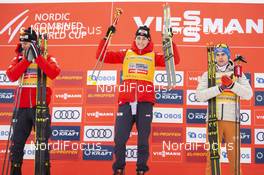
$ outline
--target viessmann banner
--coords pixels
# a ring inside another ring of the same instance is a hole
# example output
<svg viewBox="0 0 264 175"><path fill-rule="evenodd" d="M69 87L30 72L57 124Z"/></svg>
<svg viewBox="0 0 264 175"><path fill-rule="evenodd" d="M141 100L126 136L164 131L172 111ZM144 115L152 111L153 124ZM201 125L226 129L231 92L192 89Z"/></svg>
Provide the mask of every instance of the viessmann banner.
<svg viewBox="0 0 264 175"><path fill-rule="evenodd" d="M145 25L150 26L155 51L162 52L161 41L163 22L163 2L87 2L85 3L0 4L0 121L0 163L2 162L10 125L17 82L10 82L6 75L5 71L15 55L14 50L18 41L20 28L31 26L38 32L48 32L48 53L57 58L62 71L53 84L53 94L50 109L52 124L52 132L50 143L52 166L52 174L98 174L103 175L111 173L111 165L114 158L113 147L114 143L114 125L117 112L117 96L122 74L121 65L105 64L99 78L98 87L91 82L89 77L96 62L96 51L99 41L104 37L108 27L112 22L115 8L121 8L123 12L117 25L117 30L110 43L109 50L118 50L130 48L135 36L135 32L138 26ZM171 10L171 22L174 35L173 40L177 44L181 61L176 67L177 87L166 92L160 86L167 84L164 67L155 71L154 82L157 87L155 95L157 102L153 110L153 121L150 142L149 174L156 175L162 174L174 175L176 170L178 174L193 175L202 175L205 171L204 166L206 159L206 126L205 122L207 103L197 101L195 94L198 78L207 68L206 44L211 42L215 43L226 43L230 45L232 58L238 53L247 58L248 63L243 65L243 70L250 82L254 93L253 98L249 101L241 101L241 162L244 175L260 174L263 170L264 156L264 71L263 67L264 37L264 29L263 4L207 3L196 3L170 2ZM126 149L127 174L132 175L135 171L135 164L137 157L137 131L135 126L132 130ZM32 143L34 136L33 131L25 147L24 173L33 174L33 161L35 152ZM222 175L229 173L226 147L221 148ZM70 167L79 166L74 170Z"/></svg>

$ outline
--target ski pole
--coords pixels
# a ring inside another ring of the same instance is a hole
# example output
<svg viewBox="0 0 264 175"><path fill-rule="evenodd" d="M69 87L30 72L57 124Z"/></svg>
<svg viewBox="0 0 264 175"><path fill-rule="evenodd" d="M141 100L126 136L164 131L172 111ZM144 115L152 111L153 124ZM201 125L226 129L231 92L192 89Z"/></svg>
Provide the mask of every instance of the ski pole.
<svg viewBox="0 0 264 175"><path fill-rule="evenodd" d="M106 39L106 42L105 42L101 51L97 59L97 61L93 69L91 76L91 80L93 80L97 81L98 76L99 77L102 67L103 66L106 54L106 50L109 44L110 38L111 40L112 32L113 31L110 31ZM115 27L116 26L120 16L123 12L122 9L118 8L117 8L115 12L115 17L113 22L112 25L113 26ZM98 69L97 75L95 76L94 77L95 71Z"/></svg>
<svg viewBox="0 0 264 175"><path fill-rule="evenodd" d="M5 151L4 159L2 169L2 175L6 174L7 175L8 175L9 171L10 160L10 156L8 156L7 165L6 167L6 161L8 153L9 155L9 151L10 139L11 141L11 146L12 144L12 138L14 137L14 133L10 133L13 131L14 131L15 125L17 121L18 107L19 109L20 104L21 94L23 85L24 73L23 73L21 78L21 82L20 80L19 85L16 91L15 105L14 106L13 112L13 116L10 123L9 132L8 136L7 143ZM5 170L6 168L6 172L5 174Z"/></svg>

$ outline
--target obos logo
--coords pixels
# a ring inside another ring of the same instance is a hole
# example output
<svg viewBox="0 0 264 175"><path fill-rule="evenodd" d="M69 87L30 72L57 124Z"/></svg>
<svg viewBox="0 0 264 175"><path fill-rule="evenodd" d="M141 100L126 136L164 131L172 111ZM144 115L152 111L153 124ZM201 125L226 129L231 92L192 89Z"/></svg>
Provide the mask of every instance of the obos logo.
<svg viewBox="0 0 264 175"><path fill-rule="evenodd" d="M255 144L259 144L263 145L264 143L264 129L255 129Z"/></svg>
<svg viewBox="0 0 264 175"><path fill-rule="evenodd" d="M113 158L113 146L107 145L100 145L100 149L89 149L87 145L86 146L85 148L84 146L83 155L83 160L112 160Z"/></svg>
<svg viewBox="0 0 264 175"><path fill-rule="evenodd" d="M31 144L25 144L24 151L24 157L22 158L26 159L31 160L35 159L35 145Z"/></svg>
<svg viewBox="0 0 264 175"><path fill-rule="evenodd" d="M154 108L153 111L153 122L156 123L183 123L183 109L181 108Z"/></svg>
<svg viewBox="0 0 264 175"><path fill-rule="evenodd" d="M241 125L251 125L251 110L240 110L240 119Z"/></svg>
<svg viewBox="0 0 264 175"><path fill-rule="evenodd" d="M112 142L114 138L114 126L85 126L84 129L84 141L91 141Z"/></svg>
<svg viewBox="0 0 264 175"><path fill-rule="evenodd" d="M251 148L241 148L240 157L240 162L243 163L247 164L248 162L250 165L251 161ZM226 147L221 147L220 162L224 163L228 163L229 162L228 159L227 154Z"/></svg>
<svg viewBox="0 0 264 175"><path fill-rule="evenodd" d="M186 130L186 142L189 143L206 143L206 128L196 127L187 127Z"/></svg>
<svg viewBox="0 0 264 175"><path fill-rule="evenodd" d="M52 114L52 122L81 122L82 116L82 108L80 107L53 107Z"/></svg>
<svg viewBox="0 0 264 175"><path fill-rule="evenodd" d="M255 88L264 88L264 73L254 73L254 82Z"/></svg>
<svg viewBox="0 0 264 175"><path fill-rule="evenodd" d="M191 123L204 124L206 121L206 114L207 110L205 109L187 109L186 112L186 121L187 123Z"/></svg>
<svg viewBox="0 0 264 175"><path fill-rule="evenodd" d="M224 163L228 163L229 161L228 162L226 147L221 147L220 150L220 162Z"/></svg>
<svg viewBox="0 0 264 175"><path fill-rule="evenodd" d="M0 140L8 140L9 131L10 129L10 125L0 125Z"/></svg>
<svg viewBox="0 0 264 175"><path fill-rule="evenodd" d="M136 162L137 160L137 146L133 145L127 145L126 148L126 161L129 162Z"/></svg>
<svg viewBox="0 0 264 175"><path fill-rule="evenodd" d="M187 90L187 98L186 102L187 100L187 105L201 105L206 106L207 104L207 102L199 102L196 97L196 90Z"/></svg>
<svg viewBox="0 0 264 175"><path fill-rule="evenodd" d="M167 76L166 71L155 71L154 80L154 85L167 86L168 84ZM177 71L175 72L176 78L176 86L183 86L184 76L184 72L182 71Z"/></svg>
<svg viewBox="0 0 264 175"><path fill-rule="evenodd" d="M264 91L255 91L255 105L258 106L264 106Z"/></svg>
<svg viewBox="0 0 264 175"><path fill-rule="evenodd" d="M18 85L18 81L14 82L11 82L8 78L6 74L6 71L4 71L0 70L0 85L7 86L17 86Z"/></svg>
<svg viewBox="0 0 264 175"><path fill-rule="evenodd" d="M248 128L241 128L240 133L241 139L241 143L244 144L251 144L251 130Z"/></svg>
<svg viewBox="0 0 264 175"><path fill-rule="evenodd" d="M14 89L0 89L0 103L13 103L14 99Z"/></svg>
<svg viewBox="0 0 264 175"><path fill-rule="evenodd" d="M262 164L264 164L264 148L255 148L255 163Z"/></svg>
<svg viewBox="0 0 264 175"><path fill-rule="evenodd" d="M183 90L175 90L163 91L161 90L156 93L156 101L157 103L166 104L183 104Z"/></svg>
<svg viewBox="0 0 264 175"><path fill-rule="evenodd" d="M98 71L94 71L96 72L94 74L92 78L92 75L93 71L88 71L87 74L87 85L116 85L117 83L117 71L113 70L108 70L110 71L101 71L99 76L96 81L96 76L98 75Z"/></svg>
<svg viewBox="0 0 264 175"><path fill-rule="evenodd" d="M51 127L52 133L51 140L80 140L80 126L53 126Z"/></svg>

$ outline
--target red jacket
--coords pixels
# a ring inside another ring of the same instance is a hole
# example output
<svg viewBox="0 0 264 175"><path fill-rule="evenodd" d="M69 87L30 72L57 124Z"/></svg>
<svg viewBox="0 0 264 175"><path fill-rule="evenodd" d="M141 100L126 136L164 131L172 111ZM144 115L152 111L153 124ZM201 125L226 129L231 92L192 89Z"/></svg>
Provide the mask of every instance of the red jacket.
<svg viewBox="0 0 264 175"><path fill-rule="evenodd" d="M6 73L11 82L17 81L20 77L26 70L31 63L19 53L18 52L18 48L16 49L17 55L12 61L6 72ZM48 56L47 60L45 59L41 56L40 56L35 60L37 64L51 80L55 78L59 75L60 71L60 69L57 64L54 58ZM36 88L32 87L22 87L20 102L19 108L25 108L32 107L36 106ZM52 91L51 91L50 87L47 87L46 93L46 97L47 103L48 105L50 103Z"/></svg>
<svg viewBox="0 0 264 175"><path fill-rule="evenodd" d="M155 103L155 95L154 86L152 82L141 80L134 80L130 79L132 80L124 80L122 84L123 85L128 85L132 83L142 87L143 86L151 92L148 92L136 91L137 88L132 88L132 91L121 92L123 91L121 90L120 89L119 96L119 104L123 104L127 102L132 102L136 101L141 102L150 102ZM116 51L118 52L111 51L107 51L105 57L105 63L122 64L124 60L127 50L124 50L120 51ZM131 50L138 54L139 55L143 55L145 54L153 51L153 44L151 40L148 45L143 49L142 50L138 49L134 41L132 44ZM155 52L155 66L164 67L165 67L165 61L163 54ZM178 51L176 46L173 42L174 56L174 60L175 64L178 64L180 60L178 53ZM105 39L102 39L97 50L96 57L97 58L99 57L100 53L103 48L103 46L106 41Z"/></svg>

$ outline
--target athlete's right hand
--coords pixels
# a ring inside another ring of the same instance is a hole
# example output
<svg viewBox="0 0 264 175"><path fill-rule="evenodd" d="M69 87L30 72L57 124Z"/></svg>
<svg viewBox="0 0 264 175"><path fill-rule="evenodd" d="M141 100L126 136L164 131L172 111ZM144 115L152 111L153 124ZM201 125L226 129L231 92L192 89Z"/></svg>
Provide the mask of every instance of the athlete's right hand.
<svg viewBox="0 0 264 175"><path fill-rule="evenodd" d="M106 36L106 38L110 36L108 35L114 34L116 32L116 28L112 25L110 27L109 25L105 38Z"/></svg>

